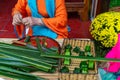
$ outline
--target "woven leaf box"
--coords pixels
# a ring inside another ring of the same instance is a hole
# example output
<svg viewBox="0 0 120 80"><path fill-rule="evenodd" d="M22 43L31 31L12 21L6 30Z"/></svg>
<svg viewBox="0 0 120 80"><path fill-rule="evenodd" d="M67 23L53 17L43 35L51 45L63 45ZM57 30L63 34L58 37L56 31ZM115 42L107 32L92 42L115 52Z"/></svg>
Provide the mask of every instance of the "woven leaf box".
<svg viewBox="0 0 120 80"><path fill-rule="evenodd" d="M94 69L90 70L88 68L88 73L87 74L79 73L74 73L74 69L77 68L81 67L80 66L80 63L84 60L78 59L70 59L70 64L68 65L64 64L64 59L61 59L60 62L60 68L59 66L60 71L65 65L69 70L69 72L67 73L62 73L64 72L59 73L59 79L62 80L98 80L97 71L97 64L98 63L94 62ZM85 47L88 45L89 45L91 49L90 48L90 52L94 58L95 56L95 51L94 42L92 40L88 39L74 38L70 39L66 38L68 39L64 39L62 46L61 54L63 54L64 56L65 52L65 46L67 45L71 45L72 46L71 53L72 56L81 56L77 53L73 51L75 50L73 50L76 46L80 48L80 51L85 51Z"/></svg>

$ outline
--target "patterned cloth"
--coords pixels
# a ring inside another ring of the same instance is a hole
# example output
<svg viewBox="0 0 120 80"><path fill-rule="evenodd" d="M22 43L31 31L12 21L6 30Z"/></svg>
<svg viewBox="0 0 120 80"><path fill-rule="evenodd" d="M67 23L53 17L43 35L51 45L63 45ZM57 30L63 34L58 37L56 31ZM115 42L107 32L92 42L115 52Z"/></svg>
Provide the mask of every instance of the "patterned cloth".
<svg viewBox="0 0 120 80"><path fill-rule="evenodd" d="M101 80L120 80L120 72L114 73L108 72L101 68L98 69L98 73L100 76Z"/></svg>

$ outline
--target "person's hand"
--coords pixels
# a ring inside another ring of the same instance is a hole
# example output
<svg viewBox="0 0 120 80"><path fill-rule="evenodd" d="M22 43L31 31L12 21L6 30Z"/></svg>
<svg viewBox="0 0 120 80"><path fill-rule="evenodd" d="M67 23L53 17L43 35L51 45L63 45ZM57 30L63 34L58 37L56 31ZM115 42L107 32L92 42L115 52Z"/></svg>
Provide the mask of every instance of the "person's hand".
<svg viewBox="0 0 120 80"><path fill-rule="evenodd" d="M101 68L106 68L106 70L108 70L110 65L110 63L108 62L102 62L97 66Z"/></svg>
<svg viewBox="0 0 120 80"><path fill-rule="evenodd" d="M13 22L12 23L14 26L19 25L22 23L22 15L20 13L16 13L13 17Z"/></svg>
<svg viewBox="0 0 120 80"><path fill-rule="evenodd" d="M22 22L25 26L30 27L34 26L35 25L43 25L43 23L41 19L39 18L30 17L26 17L22 19Z"/></svg>

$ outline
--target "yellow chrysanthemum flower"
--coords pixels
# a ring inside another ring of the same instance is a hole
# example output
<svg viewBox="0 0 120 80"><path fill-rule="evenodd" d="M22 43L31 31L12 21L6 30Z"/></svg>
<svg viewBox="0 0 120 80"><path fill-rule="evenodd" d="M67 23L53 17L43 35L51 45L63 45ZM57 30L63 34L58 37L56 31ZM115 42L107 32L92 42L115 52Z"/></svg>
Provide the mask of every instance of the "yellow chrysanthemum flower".
<svg viewBox="0 0 120 80"><path fill-rule="evenodd" d="M102 45L106 47L112 47L116 44L117 40L117 34L120 33L120 12L106 12L101 14L100 14L93 20L91 25L90 28L90 32L93 38L97 41L101 42Z"/></svg>

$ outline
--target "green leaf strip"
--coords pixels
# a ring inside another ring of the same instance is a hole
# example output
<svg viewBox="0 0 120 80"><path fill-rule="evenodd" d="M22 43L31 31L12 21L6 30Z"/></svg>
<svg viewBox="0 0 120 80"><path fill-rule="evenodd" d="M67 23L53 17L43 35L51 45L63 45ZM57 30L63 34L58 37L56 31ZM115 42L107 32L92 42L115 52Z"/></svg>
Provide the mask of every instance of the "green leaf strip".
<svg viewBox="0 0 120 80"><path fill-rule="evenodd" d="M86 60L97 61L110 62L120 62L120 59L117 59L107 58L93 57L88 57L84 56L86 57L80 56L74 56L62 55L58 55L46 54L48 55L45 54L40 55L44 57L58 58L62 58L75 59L85 60L86 62Z"/></svg>

